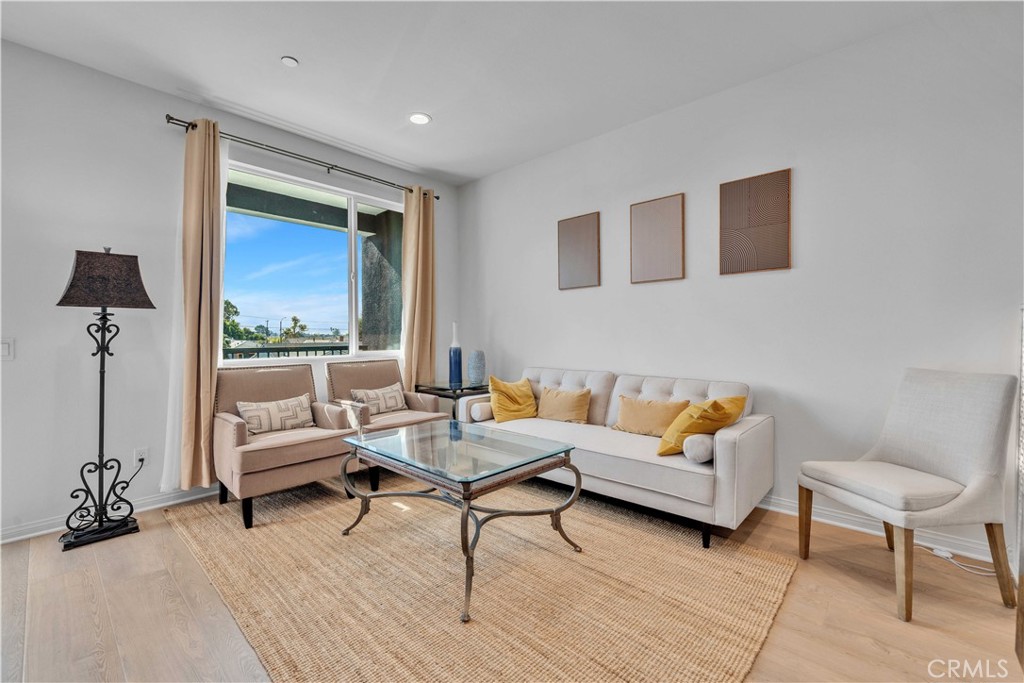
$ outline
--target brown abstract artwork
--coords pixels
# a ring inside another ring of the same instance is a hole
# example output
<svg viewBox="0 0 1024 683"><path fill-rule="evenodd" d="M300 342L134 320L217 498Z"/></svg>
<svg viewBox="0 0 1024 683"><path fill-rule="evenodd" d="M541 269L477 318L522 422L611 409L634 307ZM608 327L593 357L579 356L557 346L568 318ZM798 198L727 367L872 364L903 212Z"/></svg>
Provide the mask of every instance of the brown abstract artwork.
<svg viewBox="0 0 1024 683"><path fill-rule="evenodd" d="M720 274L728 274L791 268L790 229L790 210L791 168L779 171L721 184L720 193Z"/></svg>
<svg viewBox="0 0 1024 683"><path fill-rule="evenodd" d="M684 278L684 195L680 193L631 205L630 218L630 241L631 283L652 282Z"/></svg>
<svg viewBox="0 0 1024 683"><path fill-rule="evenodd" d="M560 290L597 286L600 286L600 222L599 211L588 214L558 221L558 282Z"/></svg>

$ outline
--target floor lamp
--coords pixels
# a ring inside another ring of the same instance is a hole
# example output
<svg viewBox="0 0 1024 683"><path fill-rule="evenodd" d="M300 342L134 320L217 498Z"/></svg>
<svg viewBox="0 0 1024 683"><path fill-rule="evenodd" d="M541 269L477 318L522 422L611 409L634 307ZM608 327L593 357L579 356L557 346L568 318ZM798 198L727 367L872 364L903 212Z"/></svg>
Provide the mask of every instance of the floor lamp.
<svg viewBox="0 0 1024 683"><path fill-rule="evenodd" d="M70 497L79 503L66 520L67 531L59 539L64 551L87 544L139 531L138 522L131 516L135 508L123 495L138 468L129 480L120 479L122 466L118 459L104 457L106 356L112 356L110 344L120 331L119 326L110 322L109 308L155 308L143 285L136 255L111 254L108 246L103 253L76 250L71 276L63 295L57 305L99 308L95 321L85 328L97 347L91 356L99 356L99 420L97 461L84 463L80 471L82 486L73 490ZM96 489L91 486L89 474L96 478Z"/></svg>

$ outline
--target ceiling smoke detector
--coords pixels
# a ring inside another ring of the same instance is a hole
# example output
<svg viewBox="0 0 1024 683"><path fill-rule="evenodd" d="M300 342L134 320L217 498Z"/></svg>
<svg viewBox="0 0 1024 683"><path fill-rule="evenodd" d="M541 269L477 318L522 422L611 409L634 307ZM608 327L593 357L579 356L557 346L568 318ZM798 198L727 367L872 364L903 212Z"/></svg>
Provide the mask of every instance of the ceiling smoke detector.
<svg viewBox="0 0 1024 683"><path fill-rule="evenodd" d="M409 119L413 124L424 125L430 123L432 119L430 115L420 112L415 112L409 115Z"/></svg>
<svg viewBox="0 0 1024 683"><path fill-rule="evenodd" d="M290 56L281 56L281 62L286 66L292 68L299 66L299 61L297 58Z"/></svg>

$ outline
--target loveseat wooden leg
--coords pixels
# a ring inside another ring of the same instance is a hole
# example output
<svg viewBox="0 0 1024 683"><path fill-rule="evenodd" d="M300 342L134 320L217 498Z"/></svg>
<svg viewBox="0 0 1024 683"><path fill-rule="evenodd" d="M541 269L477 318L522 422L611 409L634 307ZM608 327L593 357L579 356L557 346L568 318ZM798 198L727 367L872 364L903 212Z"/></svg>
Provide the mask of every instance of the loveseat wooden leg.
<svg viewBox="0 0 1024 683"><path fill-rule="evenodd" d="M811 521L813 501L813 491L799 485L798 497L799 513L798 531L799 537L799 557L802 559L807 559L809 555L809 545Z"/></svg>
<svg viewBox="0 0 1024 683"><path fill-rule="evenodd" d="M711 529L711 525L705 522L701 523L702 542L702 546L706 549L710 547Z"/></svg>
<svg viewBox="0 0 1024 683"><path fill-rule="evenodd" d="M242 498L242 512L244 527L247 529L251 529L253 525L253 497Z"/></svg>
<svg viewBox="0 0 1024 683"><path fill-rule="evenodd" d="M994 566L1004 605L1009 608L1016 607L1016 597L1014 591L1013 578L1009 564L1002 524L986 523L985 527Z"/></svg>
<svg viewBox="0 0 1024 683"><path fill-rule="evenodd" d="M369 473L370 485L371 491L378 491L379 487L380 477L380 468L377 466L371 466L369 469Z"/></svg>
<svg viewBox="0 0 1024 683"><path fill-rule="evenodd" d="M223 482L218 482L219 486L219 504L224 505L228 500L228 490Z"/></svg>

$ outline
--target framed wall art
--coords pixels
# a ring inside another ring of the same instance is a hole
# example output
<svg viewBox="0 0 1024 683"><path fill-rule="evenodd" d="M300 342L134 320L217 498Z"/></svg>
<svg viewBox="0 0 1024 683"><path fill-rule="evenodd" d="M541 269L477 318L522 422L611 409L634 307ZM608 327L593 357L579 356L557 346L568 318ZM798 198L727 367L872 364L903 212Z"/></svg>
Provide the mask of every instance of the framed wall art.
<svg viewBox="0 0 1024 683"><path fill-rule="evenodd" d="M630 214L630 243L631 283L641 283L685 278L685 195L680 193L631 205Z"/></svg>
<svg viewBox="0 0 1024 683"><path fill-rule="evenodd" d="M559 221L557 233L558 253L558 285L560 290L600 286L600 212L595 212Z"/></svg>
<svg viewBox="0 0 1024 683"><path fill-rule="evenodd" d="M791 168L721 184L720 189L720 275L791 268L791 233L790 218Z"/></svg>

